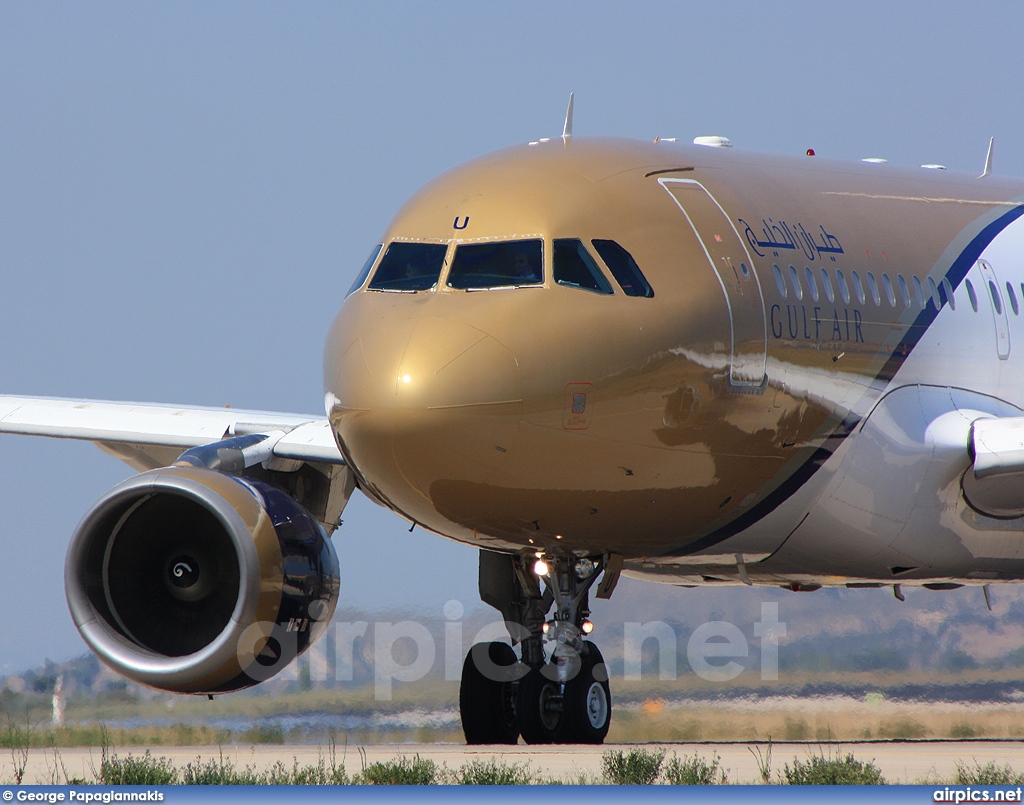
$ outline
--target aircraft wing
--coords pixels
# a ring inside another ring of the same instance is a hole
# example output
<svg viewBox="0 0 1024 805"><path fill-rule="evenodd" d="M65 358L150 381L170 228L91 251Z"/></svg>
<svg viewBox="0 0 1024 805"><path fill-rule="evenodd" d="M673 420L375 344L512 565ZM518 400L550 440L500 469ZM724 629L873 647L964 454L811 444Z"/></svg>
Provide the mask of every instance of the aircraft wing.
<svg viewBox="0 0 1024 805"><path fill-rule="evenodd" d="M229 437L257 433L284 432L273 446L274 457L326 465L343 465L344 461L337 447L328 421L325 417L223 408L213 408L35 397L0 396L0 433L6 433L88 440L137 469L143 470L170 465L186 449L219 441Z"/></svg>

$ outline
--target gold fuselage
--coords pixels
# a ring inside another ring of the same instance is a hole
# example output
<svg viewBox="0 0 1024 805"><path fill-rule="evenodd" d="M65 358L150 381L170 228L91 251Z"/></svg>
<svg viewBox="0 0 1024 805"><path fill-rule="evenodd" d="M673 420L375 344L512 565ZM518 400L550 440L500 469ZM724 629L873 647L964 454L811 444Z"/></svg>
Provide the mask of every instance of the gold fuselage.
<svg viewBox="0 0 1024 805"><path fill-rule="evenodd" d="M446 287L444 271L435 289L408 294L359 289L346 299L330 331L324 358L328 413L343 453L367 494L431 531L480 547L620 553L627 559L689 553L749 526L813 466L890 379L916 342L921 316L909 308L852 301L780 297L772 266L881 273L926 279L941 267L944 253L981 216L995 212L994 202L1020 195L1020 183L968 183L965 177L805 158L771 158L725 149L604 139L514 147L474 161L429 183L403 207L381 239L449 243L448 265L457 244L492 239L544 239L544 286L467 291ZM631 253L656 292L653 298L598 294L552 282L550 242L555 238L614 239ZM668 192L671 179L699 183L724 212L720 223L696 222ZM759 354L766 369L763 383L735 384L729 368L740 354ZM767 249L774 222L818 236L806 257L781 238ZM723 270L749 262L756 281L727 294ZM586 394L585 411L573 411L574 394ZM723 256L708 247L712 238L734 254Z"/></svg>

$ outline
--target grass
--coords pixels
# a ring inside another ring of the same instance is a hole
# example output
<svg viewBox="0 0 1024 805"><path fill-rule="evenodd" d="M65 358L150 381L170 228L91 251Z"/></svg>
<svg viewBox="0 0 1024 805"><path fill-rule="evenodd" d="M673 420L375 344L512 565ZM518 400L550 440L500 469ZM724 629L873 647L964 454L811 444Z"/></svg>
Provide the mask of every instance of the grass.
<svg viewBox="0 0 1024 805"><path fill-rule="evenodd" d="M235 744L274 744L326 742L333 736L331 731L311 734L301 731L287 731L275 726L257 726L241 731L180 723L166 726L144 726L129 728L111 728L98 724L77 725L53 729L43 726L33 730L15 729L13 733L0 729L0 750L61 747L101 747L105 734L111 744L124 747L154 748L164 746L211 746ZM354 729L347 732L351 743L361 744L412 743L458 743L462 738L461 726L456 725L449 729L431 727Z"/></svg>
<svg viewBox="0 0 1024 805"><path fill-rule="evenodd" d="M855 759L851 752L837 757L826 756L822 754L812 755L805 761L794 758L793 765L785 764L782 774L783 783L790 785L885 785L886 781L873 761L866 762Z"/></svg>
<svg viewBox="0 0 1024 805"><path fill-rule="evenodd" d="M772 736L781 740L824 741L850 741L870 739L1024 738L1024 703L983 705L936 702L911 703L891 701L868 694L861 699L846 697L801 700L785 698L762 700L753 699L711 703L650 699L638 705L617 707L607 740L612 743L727 741L760 741Z"/></svg>
<svg viewBox="0 0 1024 805"><path fill-rule="evenodd" d="M101 702L85 696L73 696L67 703L65 714L69 722L106 722L123 719L175 719L184 722L200 718L227 718L239 716L255 720L304 712L359 714L371 715L382 712L401 712L411 710L443 710L458 700L459 682L427 677L413 684L395 684L391 700L377 700L374 684L367 684L337 689L324 689L268 694L255 692L218 696L211 702L203 697L184 697L174 694L157 694L144 699L138 698ZM47 717L50 713L50 699L48 695L38 700L39 712Z"/></svg>
<svg viewBox="0 0 1024 805"><path fill-rule="evenodd" d="M189 785L259 785L267 779L265 773L259 773L253 766L247 766L240 770L236 769L233 762L226 760L222 755L218 758L205 761L197 757L196 762L189 762L185 767L182 773L182 783Z"/></svg>
<svg viewBox="0 0 1024 805"><path fill-rule="evenodd" d="M747 747L750 752L754 757L756 762L761 780L763 784L772 784L772 756L773 748L771 736L769 736L767 743L765 752L763 754L760 746L754 747Z"/></svg>
<svg viewBox="0 0 1024 805"><path fill-rule="evenodd" d="M709 761L695 753L692 757L680 758L674 755L666 761L666 751L637 748L627 752L619 751L606 752L602 757L603 782L616 785L651 785L661 782L671 785L705 785L724 784L728 781L726 771L721 768L721 759L717 754Z"/></svg>
<svg viewBox="0 0 1024 805"><path fill-rule="evenodd" d="M134 756L130 754L123 758L111 753L104 746L98 778L101 783L109 785L169 785L179 783L179 773L167 757L154 758L148 750L141 756Z"/></svg>
<svg viewBox="0 0 1024 805"><path fill-rule="evenodd" d="M847 700L832 704L813 700L752 703L744 701L708 704L686 702L670 703L655 698L639 705L617 707L607 740L613 743L763 740L770 735L782 740L833 741L905 738L1024 738L1024 705L967 706L942 703L911 703L861 701ZM114 745L126 747L201 746L236 744L327 743L331 732L287 731L271 723L236 731L186 723L105 729L98 723L49 728L47 715L36 720L37 728L29 730L24 727L0 728L0 749L100 746L104 730ZM346 730L350 744L460 742L461 728L454 720L449 727L371 727Z"/></svg>
<svg viewBox="0 0 1024 805"><path fill-rule="evenodd" d="M223 756L205 761L200 758L188 763L180 773L166 757L154 758L148 750L143 756L120 758L105 751L97 781L105 784L134 785L166 785L170 784L203 785L343 785L350 783L344 765L338 765L332 757L329 764L322 754L316 764L300 765L296 759L290 769L281 760L263 772L258 771L252 765L237 769L234 763Z"/></svg>
<svg viewBox="0 0 1024 805"><path fill-rule="evenodd" d="M602 757L602 768L605 781L614 785L651 785L657 782L666 753L664 750L633 749L627 752L619 751L606 752Z"/></svg>
<svg viewBox="0 0 1024 805"><path fill-rule="evenodd" d="M102 725L80 725L49 729L15 729L0 733L0 748L8 749L62 747L91 747L102 746L105 742L120 746L205 746L231 743L236 738L241 739L244 734L248 743L282 743L283 740L260 740L269 733L265 730L254 729L237 735L228 730L197 726L182 723L163 727L140 727L128 729L107 728Z"/></svg>
<svg viewBox="0 0 1024 805"><path fill-rule="evenodd" d="M92 779L74 779L68 776L58 749L53 748L53 763L47 762L47 779L36 782L55 785L175 785L566 785L727 785L729 775L717 753L710 757L668 755L664 749L638 748L605 751L601 758L602 776L578 770L555 779L531 770L529 763L508 763L500 758L474 759L453 770L417 755L366 763L366 752L360 748L361 772L349 776L332 743L327 753L317 752L317 762L303 765L295 759L290 767L280 760L261 770L254 765L238 766L222 752L212 758L197 757L179 769L168 757L156 756L148 749L141 754L119 755L105 744L98 768L92 766ZM765 747L752 748L762 783L789 785L881 785L887 782L874 762L859 760L851 753L826 755L820 750L804 759L795 758L778 771L772 771L772 741ZM928 779L928 784L947 783L957 785L1024 785L1024 775L1005 764L957 761L952 780ZM15 751L13 777L0 783L9 784L15 779L24 781L26 764Z"/></svg>
<svg viewBox="0 0 1024 805"><path fill-rule="evenodd" d="M792 766L785 764L781 773L775 776L772 769L773 745L770 735L764 752L758 747L748 749L754 757L758 768L762 784L814 785L882 785L887 783L872 760L867 762L857 760L851 753L834 757L820 752L803 761L795 757Z"/></svg>
<svg viewBox="0 0 1024 805"><path fill-rule="evenodd" d="M413 758L401 757L388 761L380 761L364 766L362 772L353 779L354 784L371 785L432 785L437 783L438 767L433 761L424 759L417 755Z"/></svg>
<svg viewBox="0 0 1024 805"><path fill-rule="evenodd" d="M961 761L957 761L955 775L953 783L957 785L1024 785L1024 774L1016 772L1008 765L998 766L992 760L984 765L975 760L973 765L969 766Z"/></svg>
<svg viewBox="0 0 1024 805"><path fill-rule="evenodd" d="M31 743L31 731L27 726L25 730L15 727L8 719L8 725L5 745L10 751L12 759L13 778L12 782L18 785L22 783L27 765Z"/></svg>
<svg viewBox="0 0 1024 805"><path fill-rule="evenodd" d="M538 778L529 770L528 764L509 764L492 758L488 761L474 760L462 766L454 773L452 781L456 784L465 785L527 785L539 782Z"/></svg>
<svg viewBox="0 0 1024 805"><path fill-rule="evenodd" d="M727 783L727 775L725 770L721 768L721 757L716 755L709 761L695 753L692 757L681 758L674 756L663 766L662 775L666 783L673 785L711 785Z"/></svg>
<svg viewBox="0 0 1024 805"><path fill-rule="evenodd" d="M661 781L671 784L694 785L725 783L726 775L717 756L708 761L696 756L681 759L674 757L665 765L665 751L640 749L606 752L603 757L604 777L596 779L584 772L572 773L561 779L546 778L530 770L529 764L507 763L501 759L473 760L452 771L418 755L366 764L364 752L361 772L350 777L342 764L337 763L333 746L326 757L320 752L317 764L300 765L296 759L291 768L279 761L263 772L250 765L239 767L223 754L204 760L199 756L179 770L169 758L154 756L148 749L142 754L121 756L104 746L99 768L94 770L95 781L71 780L56 774L50 782L56 784L86 784L93 782L109 785L439 785L592 785L604 782L621 785L649 785Z"/></svg>

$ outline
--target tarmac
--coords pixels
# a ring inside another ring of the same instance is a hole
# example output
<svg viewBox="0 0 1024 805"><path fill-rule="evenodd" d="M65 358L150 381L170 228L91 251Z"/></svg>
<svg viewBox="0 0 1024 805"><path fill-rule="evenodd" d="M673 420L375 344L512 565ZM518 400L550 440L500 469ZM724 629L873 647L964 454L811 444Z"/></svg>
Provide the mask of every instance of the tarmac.
<svg viewBox="0 0 1024 805"><path fill-rule="evenodd" d="M698 755L709 761L718 755L731 783L759 783L758 756L764 758L768 748L766 743L731 742L585 746L573 745L541 746L473 746L446 744L397 744L336 747L336 759L351 775L359 772L364 764L414 755L454 769L470 761L497 759L507 764L526 764L544 777L575 781L582 775L594 782L600 781L602 755L611 751L628 751L640 747L650 750L663 749L680 757ZM889 783L945 783L952 780L958 762L971 766L993 761L999 766L1008 765L1024 773L1024 741L992 740L901 741L801 742L774 742L771 747L771 767L776 775L795 759L805 760L816 753L834 757L852 753L858 760L875 762ZM280 761L289 769L296 760L301 765L316 764L321 756L329 763L329 748L312 745L259 745L152 747L148 750L156 757L167 757L180 769L198 757L205 761L222 757L241 769L250 765L261 771ZM93 780L100 765L100 748L30 749L23 777L23 783L58 784L77 777ZM18 758L8 753L0 756L0 781L7 783L14 781ZM146 747L113 748L119 756L144 754Z"/></svg>

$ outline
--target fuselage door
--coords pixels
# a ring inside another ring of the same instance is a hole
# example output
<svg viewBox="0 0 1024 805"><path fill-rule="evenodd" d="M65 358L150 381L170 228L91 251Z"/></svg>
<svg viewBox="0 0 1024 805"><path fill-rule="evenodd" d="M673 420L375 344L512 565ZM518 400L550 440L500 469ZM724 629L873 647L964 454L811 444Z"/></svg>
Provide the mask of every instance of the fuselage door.
<svg viewBox="0 0 1024 805"><path fill-rule="evenodd" d="M985 294L989 296L989 302L993 312L998 357L1003 361L1009 358L1011 345L1005 304L994 269L987 260L979 259L977 264L985 285Z"/></svg>
<svg viewBox="0 0 1024 805"><path fill-rule="evenodd" d="M749 254L734 225L721 206L703 185L693 180L664 178L659 181L679 207L702 246L705 254L721 285L728 307L731 331L730 380L733 387L748 389L764 387L766 370L766 323L762 291Z"/></svg>

